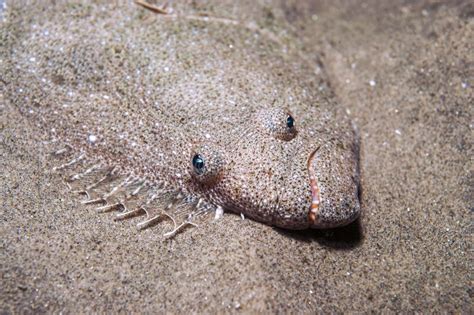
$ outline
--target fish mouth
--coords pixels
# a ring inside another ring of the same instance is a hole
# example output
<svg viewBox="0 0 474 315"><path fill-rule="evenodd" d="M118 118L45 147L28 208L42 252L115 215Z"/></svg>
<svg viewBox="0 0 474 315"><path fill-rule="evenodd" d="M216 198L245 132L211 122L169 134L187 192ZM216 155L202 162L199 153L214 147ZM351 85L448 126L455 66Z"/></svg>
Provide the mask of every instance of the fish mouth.
<svg viewBox="0 0 474 315"><path fill-rule="evenodd" d="M342 148L334 143L327 143L315 149L309 156L307 162L307 167L311 192L311 203L306 205L307 221L311 228L319 229L322 228L332 228L346 225L354 221L359 215L361 211L359 196L359 176L357 154L355 149L350 147Z"/></svg>
<svg viewBox="0 0 474 315"><path fill-rule="evenodd" d="M311 196L311 203L308 215L308 218L311 225L316 225L318 221L319 206L321 201L320 196L320 190L319 188L315 170L312 166L313 164L313 160L320 147L318 147L310 154L307 163L307 167L309 175L310 182Z"/></svg>

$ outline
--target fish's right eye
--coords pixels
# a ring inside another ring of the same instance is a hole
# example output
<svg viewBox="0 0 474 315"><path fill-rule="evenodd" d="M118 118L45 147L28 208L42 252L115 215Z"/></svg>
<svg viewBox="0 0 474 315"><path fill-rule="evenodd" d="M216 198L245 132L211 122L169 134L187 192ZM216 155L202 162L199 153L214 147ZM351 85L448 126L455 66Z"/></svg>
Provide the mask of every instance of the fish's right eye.
<svg viewBox="0 0 474 315"><path fill-rule="evenodd" d="M289 114L288 114L286 122L288 128L293 128L295 123L294 118Z"/></svg>
<svg viewBox="0 0 474 315"><path fill-rule="evenodd" d="M257 113L257 117L258 123L261 128L272 136L281 140L288 141L292 140L297 134L296 121L292 114L286 109L280 108L274 108L272 109L264 109Z"/></svg>

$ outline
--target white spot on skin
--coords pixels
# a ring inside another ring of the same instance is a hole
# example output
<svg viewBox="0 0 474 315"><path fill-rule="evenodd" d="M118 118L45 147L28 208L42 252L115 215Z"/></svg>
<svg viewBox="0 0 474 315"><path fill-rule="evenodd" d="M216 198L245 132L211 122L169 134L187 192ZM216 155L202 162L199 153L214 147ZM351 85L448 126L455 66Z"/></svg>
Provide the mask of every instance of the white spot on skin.
<svg viewBox="0 0 474 315"><path fill-rule="evenodd" d="M219 206L216 208L215 215L214 219L216 220L218 220L223 217L224 212L223 208L220 206Z"/></svg>
<svg viewBox="0 0 474 315"><path fill-rule="evenodd" d="M96 136L92 134L91 134L89 135L88 136L88 142L92 144L94 144L97 140L97 136Z"/></svg>

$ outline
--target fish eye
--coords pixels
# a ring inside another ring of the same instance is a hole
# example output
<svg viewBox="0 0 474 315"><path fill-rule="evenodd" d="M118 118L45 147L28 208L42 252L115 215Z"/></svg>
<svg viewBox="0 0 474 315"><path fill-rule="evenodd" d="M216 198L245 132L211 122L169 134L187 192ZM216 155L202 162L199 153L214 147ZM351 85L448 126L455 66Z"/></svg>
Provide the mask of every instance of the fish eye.
<svg viewBox="0 0 474 315"><path fill-rule="evenodd" d="M189 158L189 171L191 176L196 182L206 186L211 186L217 183L223 175L225 170L225 166L223 158L220 153L220 151L217 147L212 144L204 144L206 145L201 145L195 148Z"/></svg>
<svg viewBox="0 0 474 315"><path fill-rule="evenodd" d="M286 122L288 128L293 128L294 126L294 122L295 124L294 118L289 114L288 114Z"/></svg>
<svg viewBox="0 0 474 315"><path fill-rule="evenodd" d="M192 164L194 168L194 170L197 174L201 174L204 172L205 164L204 158L200 155L199 154L195 154L192 160Z"/></svg>
<svg viewBox="0 0 474 315"><path fill-rule="evenodd" d="M260 130L270 135L271 136L284 141L290 141L297 135L296 120L287 108L271 108L269 109L263 109L258 112L257 113L256 117L258 124Z"/></svg>

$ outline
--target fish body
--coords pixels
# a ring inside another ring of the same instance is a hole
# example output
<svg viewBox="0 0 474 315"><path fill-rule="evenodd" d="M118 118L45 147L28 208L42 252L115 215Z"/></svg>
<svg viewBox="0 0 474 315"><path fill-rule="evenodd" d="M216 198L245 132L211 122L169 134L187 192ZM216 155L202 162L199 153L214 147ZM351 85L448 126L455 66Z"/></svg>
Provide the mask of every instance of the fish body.
<svg viewBox="0 0 474 315"><path fill-rule="evenodd" d="M89 197L85 203L100 202L102 211L120 210L118 217L123 218L145 211L148 216L147 224L170 211L186 214L184 222L192 222L192 216L215 209L231 211L270 225L288 229L324 228L345 225L355 220L360 214L357 139L352 125L343 108L337 104L324 71L304 57L292 45L252 24L222 19L159 16L135 6L118 9L113 4L58 5L47 8L56 11L51 20L32 16L30 21L10 10L2 27L5 57L3 78L6 100L31 119L55 144L64 145L67 158L57 171L70 170L67 179L70 184L81 182L81 191Z"/></svg>

